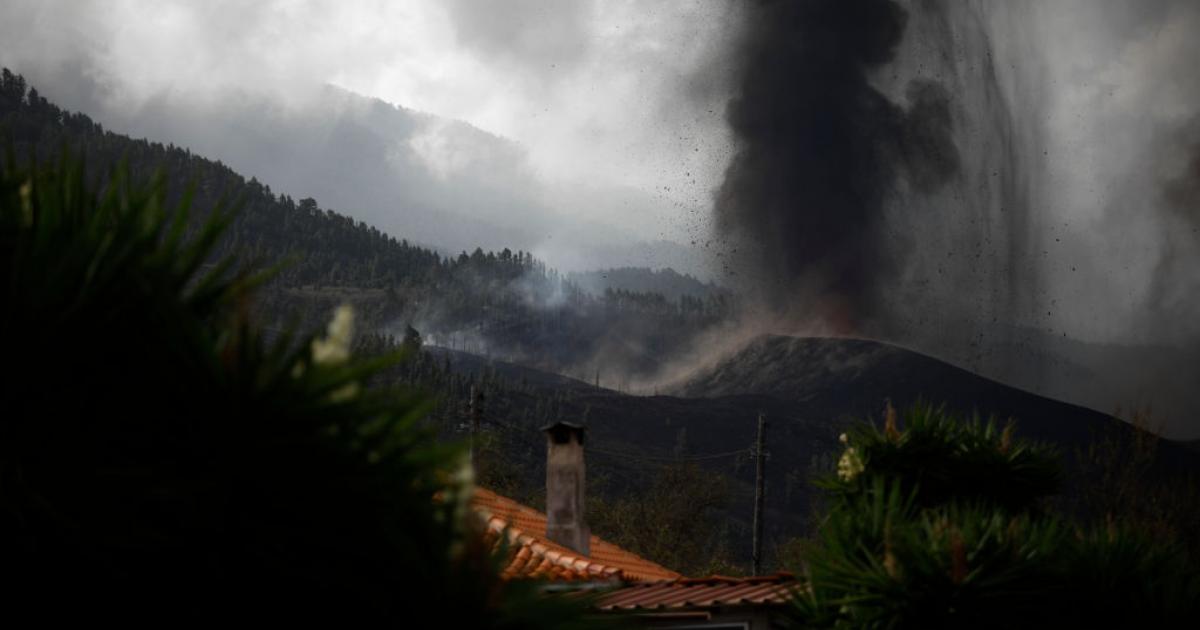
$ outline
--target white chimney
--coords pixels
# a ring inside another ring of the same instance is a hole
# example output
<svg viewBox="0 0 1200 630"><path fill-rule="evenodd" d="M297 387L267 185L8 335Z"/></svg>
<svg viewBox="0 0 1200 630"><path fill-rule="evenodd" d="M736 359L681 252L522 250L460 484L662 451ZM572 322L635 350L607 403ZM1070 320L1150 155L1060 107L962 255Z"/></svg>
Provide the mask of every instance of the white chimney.
<svg viewBox="0 0 1200 630"><path fill-rule="evenodd" d="M585 484L585 467L583 446L585 431L584 426L563 422L558 422L542 428L547 437L547 469L546 492L547 536L550 540L586 556L590 554L590 531L584 518Z"/></svg>

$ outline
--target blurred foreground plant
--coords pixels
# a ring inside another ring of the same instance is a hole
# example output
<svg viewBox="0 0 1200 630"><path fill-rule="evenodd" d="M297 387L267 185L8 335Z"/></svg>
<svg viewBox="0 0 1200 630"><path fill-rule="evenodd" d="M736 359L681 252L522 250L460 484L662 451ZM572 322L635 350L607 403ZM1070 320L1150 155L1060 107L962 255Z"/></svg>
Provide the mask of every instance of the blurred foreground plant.
<svg viewBox="0 0 1200 630"><path fill-rule="evenodd" d="M842 439L854 465L840 464L838 474L819 482L828 492L831 506L813 543L803 549L805 588L797 598L796 621L800 627L875 628L984 627L1179 627L1195 622L1200 609L1200 576L1170 540L1155 539L1145 533L1108 524L1095 531L1077 528L1042 508L1041 500L1058 490L1057 456L1051 449L1015 439L1011 427L1001 430L994 422L960 422L934 407L918 406L906 413L903 424L889 406L883 429L861 424Z"/></svg>
<svg viewBox="0 0 1200 630"><path fill-rule="evenodd" d="M473 627L560 627L580 623L581 602L541 596L534 584L499 581L499 556L474 532L465 508L470 479L458 474L462 449L439 445L417 425L426 401L412 392L363 390L359 383L373 372L402 358L397 354L357 361L347 353L352 312L339 312L324 339L298 339L286 333L270 341L245 315L251 290L265 278L235 268L231 260L209 260L209 253L232 215L225 205L212 209L202 221L191 216L187 194L176 207L164 207L163 178L139 186L118 171L98 193L87 188L81 165L66 158L53 167L18 168L10 155L0 179L0 328L5 332L5 371L0 386L5 408L0 424L0 562L10 585L3 614L156 620L167 624L203 620L393 622L430 617L440 624Z"/></svg>
<svg viewBox="0 0 1200 630"><path fill-rule="evenodd" d="M1012 510L1032 510L1039 500L1057 493L1061 483L1058 456L1053 448L1014 439L1012 422L1002 428L993 419L985 422L977 418L965 423L935 407L922 405L913 408L905 414L903 431L896 411L888 406L882 430L866 424L855 426L841 437L845 447L837 477L821 480L818 484L836 497L849 499L872 489L879 476L898 483L904 491L915 493L913 499L919 506L935 506L954 501L987 503Z"/></svg>

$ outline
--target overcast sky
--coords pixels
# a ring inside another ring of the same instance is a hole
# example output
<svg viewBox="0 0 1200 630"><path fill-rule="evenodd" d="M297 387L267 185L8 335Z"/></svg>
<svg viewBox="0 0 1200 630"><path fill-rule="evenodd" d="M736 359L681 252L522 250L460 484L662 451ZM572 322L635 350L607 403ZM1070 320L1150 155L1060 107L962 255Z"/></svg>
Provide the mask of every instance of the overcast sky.
<svg viewBox="0 0 1200 630"><path fill-rule="evenodd" d="M0 9L0 62L24 74L53 100L136 134L140 109L164 101L220 110L239 92L258 93L300 110L324 83L470 124L522 144L529 173L550 186L546 202L581 219L625 227L643 241L666 239L685 244L708 237L712 193L719 185L732 148L723 116L735 82L732 56L741 22L736 3L708 0L508 1L450 0L203 0L7 0ZM1183 0L1056 0L1039 2L977 3L993 15L996 53L1019 67L1012 73L1037 79L1022 86L1039 100L1035 123L1048 151L1046 205L1075 231L1048 250L1048 279L1094 314L1097 301L1139 304L1159 263L1136 245L1164 238L1159 212L1128 210L1131 194L1142 206L1157 203L1150 191L1180 160L1147 161L1147 151L1183 150L1163 140L1193 116L1200 89L1200 77L1185 60L1200 57L1200 3ZM1101 337L1129 329L1136 314L1087 320L1063 308L1057 312L1084 335ZM461 159L443 139L426 133L413 144L435 172ZM1072 271L1082 266L1099 271L1091 277ZM622 199L619 203L585 203L601 198Z"/></svg>
<svg viewBox="0 0 1200 630"><path fill-rule="evenodd" d="M195 116L194 131L161 113L186 108L228 113L240 94L252 94L303 111L327 84L468 124L521 144L520 171L509 188L537 184L540 211L513 215L510 224L575 221L610 239L670 240L686 245L709 237L712 192L719 187L732 150L723 112L737 84L734 56L743 19L737 3L712 0L509 0L502 2L471 0L156 0L6 0L0 10L0 63L23 73L51 99L137 136L176 131L183 139L151 138L199 145L252 176L270 172L261 162L222 153L245 138L223 139L212 116ZM1037 213L1045 228L1028 238L1046 240L1042 270L1055 327L1089 339L1121 338L1141 329L1147 300L1192 306L1181 294L1200 289L1200 277L1186 266L1200 257L1195 240L1170 242L1172 234L1186 234L1196 217L1163 211L1162 186L1184 168L1199 131L1200 75L1193 68L1200 55L1200 3L1188 0L1027 0L969 3L987 17L1000 73L1006 76L1015 119L1045 146ZM441 126L402 139L436 177L473 158L470 143L446 137ZM563 267L585 266L595 260L568 260L581 244L559 237L560 247L547 246L561 229L549 224L538 249ZM1186 308L1168 313L1176 321L1200 314ZM517 208L530 197L517 195L507 207ZM929 0L903 2L913 12ZM1172 275L1171 288L1153 279ZM352 214L363 208L337 207Z"/></svg>
<svg viewBox="0 0 1200 630"><path fill-rule="evenodd" d="M522 144L529 171L551 187L586 185L604 195L638 196L640 202L578 207L580 218L633 227L630 234L647 241L666 239L686 244L705 232L711 191L718 184L730 150L722 116L728 93L727 41L737 33L735 11L728 3L693 0L543 2L539 0L484 2L468 0L320 0L309 2L274 0L138 1L128 0L14 0L0 8L0 62L24 74L52 100L90 114L120 131L143 135L135 111L165 102L219 110L241 93L265 95L302 110L326 83L409 108L463 121ZM435 151L446 143L426 142L417 146L436 169L455 159Z"/></svg>

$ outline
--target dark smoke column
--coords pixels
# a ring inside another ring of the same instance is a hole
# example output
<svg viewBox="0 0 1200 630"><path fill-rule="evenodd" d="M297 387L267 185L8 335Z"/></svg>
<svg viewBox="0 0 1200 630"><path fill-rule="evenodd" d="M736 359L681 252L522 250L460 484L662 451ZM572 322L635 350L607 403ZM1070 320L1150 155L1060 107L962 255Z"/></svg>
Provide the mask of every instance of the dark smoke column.
<svg viewBox="0 0 1200 630"><path fill-rule="evenodd" d="M909 83L907 109L890 101L870 84L868 77L891 61L904 32L907 16L903 8L888 0L779 0L755 3L748 9L747 28L739 51L740 73L738 91L726 114L738 145L715 202L716 226L730 247L733 267L751 278L765 304L777 312L798 317L821 316L842 328L856 329L873 320L881 287L903 262L903 255L886 237L884 217L888 196L901 185L919 193L940 187L958 168L947 95L939 84L927 81Z"/></svg>

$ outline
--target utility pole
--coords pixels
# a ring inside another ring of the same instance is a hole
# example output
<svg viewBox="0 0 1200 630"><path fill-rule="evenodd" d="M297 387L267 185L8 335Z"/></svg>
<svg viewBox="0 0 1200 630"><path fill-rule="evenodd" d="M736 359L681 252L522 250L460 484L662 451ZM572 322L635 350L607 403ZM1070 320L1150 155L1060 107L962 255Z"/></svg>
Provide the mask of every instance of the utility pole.
<svg viewBox="0 0 1200 630"><path fill-rule="evenodd" d="M754 452L756 460L756 482L753 520L752 559L752 575L761 575L762 566L763 516L765 493L765 463L767 455L765 445L766 420L764 413L760 412L758 417L756 446Z"/></svg>

